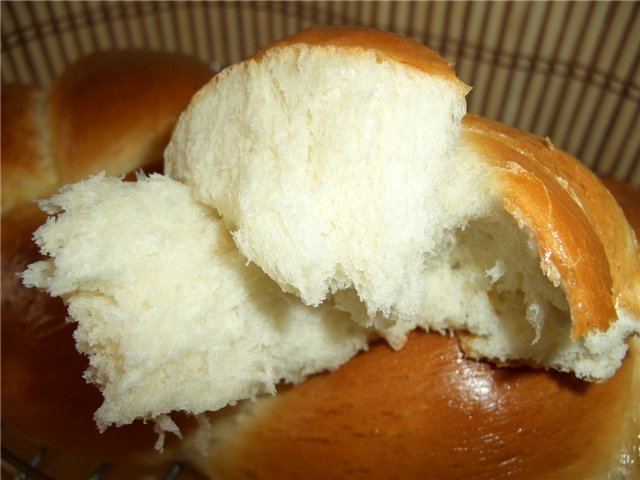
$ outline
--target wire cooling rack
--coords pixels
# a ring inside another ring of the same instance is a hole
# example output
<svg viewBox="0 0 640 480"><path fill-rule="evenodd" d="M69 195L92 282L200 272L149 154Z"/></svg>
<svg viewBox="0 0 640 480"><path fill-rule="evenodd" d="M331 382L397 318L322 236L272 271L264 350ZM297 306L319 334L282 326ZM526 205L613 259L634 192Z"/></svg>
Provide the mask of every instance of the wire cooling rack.
<svg viewBox="0 0 640 480"><path fill-rule="evenodd" d="M24 459L7 448L2 447L2 478L15 478L21 480L55 480L51 476L45 473L39 468L42 463L46 461L50 453L46 447L42 447L36 452L34 456L28 459ZM164 480L207 480L201 475L187 465L180 463L173 463L163 471L153 477ZM103 480L111 477L110 467L108 463L102 463L94 470L88 473L86 478L89 480Z"/></svg>
<svg viewBox="0 0 640 480"><path fill-rule="evenodd" d="M122 467L113 468L108 462L100 462L91 467L74 470L67 467L54 469L52 474L47 464L58 461L57 456L68 456L64 453L53 451L46 447L34 447L30 455L21 455L13 451L11 445L6 446L3 444L1 451L2 458L1 469L2 479L29 480L67 480L67 475L72 475L76 478L82 478L88 480L104 480L121 478ZM159 467L147 467L137 464L132 478L129 474L127 478L153 479L160 480L205 480L207 479L190 465L183 462L175 462ZM68 458L64 460L69 462Z"/></svg>
<svg viewBox="0 0 640 480"><path fill-rule="evenodd" d="M468 97L468 110L549 138L558 146L580 159L597 173L640 185L640 2L477 2L315 1L275 2L213 1L150 2L108 1L40 2L3 1L1 5L2 84L46 85L72 62L95 51L133 48L188 53L212 64L217 70L243 59L267 43L313 25L332 24L358 24L396 32L428 45L453 62L460 78L474 88ZM35 446L27 453L18 454L11 444L5 444L3 434L2 457L2 478L47 479L46 464L60 452L53 452L45 446ZM172 479L200 478L188 466L175 462L159 478ZM87 476L92 479L113 478L109 465L101 464Z"/></svg>

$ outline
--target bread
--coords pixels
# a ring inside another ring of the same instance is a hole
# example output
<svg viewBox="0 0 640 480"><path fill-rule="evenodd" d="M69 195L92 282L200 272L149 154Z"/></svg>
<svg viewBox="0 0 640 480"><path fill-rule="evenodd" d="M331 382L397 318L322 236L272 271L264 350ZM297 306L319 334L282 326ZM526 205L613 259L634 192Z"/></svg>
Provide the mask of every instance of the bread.
<svg viewBox="0 0 640 480"><path fill-rule="evenodd" d="M262 396L211 413L212 424L186 435L179 452L212 478L376 477L431 478L605 478L610 475L637 477L638 389L637 339L627 340L632 347L615 375L598 383L586 383L568 374L523 368L504 369L462 357L458 341L474 356L474 336L413 332L398 353L379 341L334 372L315 376L296 386L277 385L278 396ZM97 418L103 425L125 423L133 416L158 419L164 428L173 429L172 421L159 412L168 409L197 411L200 391L211 392L213 383L186 374L199 364L192 346L199 345L214 352L207 335L222 334L202 321L177 330L175 318L187 319L186 311L206 305L217 312L238 313L236 320L249 327L229 345L215 344L220 351L238 348L220 361L233 364L224 370L244 383L246 397L274 390L278 377L294 382L323 367L323 354L340 364L362 347L372 333L402 342L404 335L392 336L395 317L370 319L351 291L341 291L317 308L302 305L292 294L285 293L234 250L226 225L211 206L202 204L203 195L196 186L154 174L131 184L103 174L64 188L60 194L43 203L52 215L37 240L54 257L31 267L25 279L63 296L79 324L78 348L91 354L90 376L107 394ZM505 158L491 152L502 142L514 142L520 154L530 138L532 151L545 149L543 141L481 119L466 117L458 127L450 147L460 172L481 160L499 169ZM185 292L178 309L165 307L178 315L159 317L161 331L125 322L142 308L151 311L176 298L172 284ZM237 289L223 283L216 296L202 302L194 290L206 286L192 278L191 273L213 271L239 284ZM496 218L517 233L511 214L527 215L490 192L491 206L505 205ZM314 318L320 339L303 327L300 334L278 336L286 325L300 327L303 321ZM571 176L573 190L585 183L609 201L598 180ZM188 279L162 274L153 286L139 279L157 274L160 269L189 272ZM240 350L272 327L265 349ZM224 390L204 399L212 407L233 402ZM604 211L627 231L618 206L609 202ZM226 253L211 258L200 242L203 237ZM325 45L332 40L328 29L306 34ZM88 306L93 314L114 313L103 325L79 309ZM378 34L359 30L354 38L365 38L382 49ZM474 186L457 180L440 188L455 190ZM190 249L197 254L189 266L178 250ZM236 328L228 317L217 320L228 334ZM336 306L362 317L354 324ZM74 263L75 254L86 254L87 266ZM163 347L172 342L186 346L182 352ZM265 362L246 369L233 362ZM283 311L304 312L301 316L281 317ZM197 452L208 442L211 446L207 456ZM390 56L377 53L376 59L383 65ZM120 310L109 299L125 299ZM339 355L322 350L324 345L341 351ZM570 339L572 324L567 321L564 334ZM461 211L470 206L463 202L453 206ZM154 242L148 247L139 245L151 237ZM119 354L113 362L103 354ZM415 53L404 53L409 63ZM247 318L254 307L258 316ZM126 370L117 369L126 359ZM336 329L324 327L335 321Z"/></svg>
<svg viewBox="0 0 640 480"><path fill-rule="evenodd" d="M503 368L465 358L455 337L430 333L412 332L402 350L396 352L380 341L333 373L317 375L294 388L282 388L276 397L264 397L212 415L210 428L202 434L211 445L206 455L194 453L191 460L210 478L315 479L327 478L473 479L505 478L533 480L542 479L637 479L640 471L640 341L631 338L631 348L620 369L610 379L598 383L581 381L569 374L523 367ZM640 230L640 190L611 178L604 180L636 230Z"/></svg>
<svg viewBox="0 0 640 480"><path fill-rule="evenodd" d="M464 359L454 337L415 333L400 352L394 352L379 342L373 345L370 352L357 357L333 373L314 377L293 388L282 388L276 397L262 396L256 401L221 410L212 420L212 426L187 439L181 449L191 453L189 459L210 478L313 478L367 477L388 478L400 471L403 478L494 478L508 474L516 478L605 478L614 471L622 478L634 478L637 467L638 393L637 347L610 381L599 383L584 383L569 375L526 369L497 369L485 363ZM209 455L202 455L189 443L204 440L212 444Z"/></svg>
<svg viewBox="0 0 640 480"><path fill-rule="evenodd" d="M8 211L16 205L53 194L62 185L83 179L102 170L112 175L121 175L152 163L161 168L163 150L167 143L177 117L195 91L214 75L207 66L192 58L181 55L135 51L100 52L81 59L61 74L46 91L28 86L2 85L2 213Z"/></svg>
<svg viewBox="0 0 640 480"><path fill-rule="evenodd" d="M495 284L492 301L498 308L511 309L516 303L512 296L524 293L524 310L510 314L526 318L535 331L535 338L529 343L531 336L524 338L503 321L516 323L516 319L504 314L497 336L506 332L510 348L517 347L522 358L568 371L573 370L582 378L609 378L626 353L626 337L638 333L638 317L640 297L640 258L636 237L617 202L596 176L574 158L555 148L550 141L479 117L469 115L464 118L460 149L478 157L494 168L495 187L502 191L502 207L530 237L525 240L533 243L536 260L549 281L560 288L566 298L566 304L549 294L550 302L540 299L541 289L550 287L535 285L539 271L533 276L527 274L517 282L515 292L506 277ZM485 338L464 336L463 349L470 356L503 360L499 345ZM526 261L524 254L518 259L512 257L511 265L518 269L525 269ZM530 271L536 270L536 264L530 264Z"/></svg>
<svg viewBox="0 0 640 480"><path fill-rule="evenodd" d="M466 354L500 363L526 363L572 372L581 378L606 380L618 369L627 349L626 338L640 329L637 316L638 254L636 239L621 210L603 185L577 161L535 137L471 116L462 121L464 87L435 53L393 35L356 29L312 30L263 51L255 58L226 70L198 92L180 119L166 151L167 173L181 181L158 177L128 185L101 176L66 188L41 206L53 217L35 233L35 240L49 260L31 265L24 273L24 283L63 297L78 328L78 349L91 357L88 379L100 386L106 400L95 415L100 428L129 423L138 418L159 419L176 408L197 414L274 390L279 381L298 383L308 374L337 367L366 345L371 329L399 349L410 329L458 331ZM230 228L240 252L317 309L293 309L294 326L312 322L319 333L294 339L296 328L273 329L273 321L293 304L249 265L224 236L218 213ZM310 296L277 274L286 270L303 281L335 274L318 299L331 290L334 297L319 311ZM404 52L423 51L419 66L403 62ZM271 85L281 90L279 106L264 91ZM278 126L291 140L283 146L270 126ZM269 292L269 303L255 296L247 303L251 291ZM390 102L399 107L392 121L384 115ZM171 335L175 320L190 326ZM405 135L398 139L398 130L382 127L400 124ZM184 378L172 388L166 378ZM350 328L337 329L333 323L344 321ZM355 134L364 122L369 134ZM386 305L372 300L383 292ZM357 327L339 310L350 313ZM239 331L252 333L236 340ZM328 349L333 335L336 351ZM354 102L350 108L337 100ZM377 138L373 148L366 139Z"/></svg>
<svg viewBox="0 0 640 480"><path fill-rule="evenodd" d="M255 263L287 292L294 292L308 305L332 304L351 313L362 326L372 327L395 348L401 348L409 330L465 331L464 348L469 355L502 363L526 363L575 373L578 377L597 380L611 377L625 356L627 337L640 331L640 269L637 242L619 207L598 179L580 162L538 138L470 116L463 121L465 87L441 57L410 40L366 29L311 29L264 49L255 57L225 70L200 91L180 118L165 154L167 174L191 186L199 200L216 209L232 232L235 243L249 262Z"/></svg>
<svg viewBox="0 0 640 480"><path fill-rule="evenodd" d="M636 234L636 238L640 238L640 192L637 187L610 177L604 177L603 182L608 189L612 194L622 209L625 215Z"/></svg>
<svg viewBox="0 0 640 480"><path fill-rule="evenodd" d="M75 336L78 350L90 357L90 366L84 377L99 386L105 400L94 415L100 429L127 424L137 419L154 420L170 431L176 428L164 417L175 409L195 414L217 410L243 399L274 392L278 382L298 383L311 373L337 368L367 344L366 331L349 320L348 315L327 307L311 308L287 296L257 266L247 266L215 211L195 201L188 186L160 174L130 182L99 175L67 187L41 205L53 217L33 235L42 252L52 259L31 264L24 274L25 285L38 287L64 299L70 315L78 324Z"/></svg>
<svg viewBox="0 0 640 480"><path fill-rule="evenodd" d="M167 457L162 457L153 449L157 437L152 424L137 422L133 425L99 434L92 415L102 402L101 392L82 378L89 361L76 351L73 336L75 325L65 322L66 309L62 301L38 290L25 288L16 275L30 264L42 258L31 238L35 229L47 219L33 200L49 196L65 182L105 170L117 176L143 167L149 170L162 168L162 152L178 115L193 93L213 75L208 67L191 58L150 52L110 52L97 54L73 64L47 89L3 85L2 94L2 357L2 447L14 448L18 435L38 447L46 446L53 459L47 459L46 466L55 464L56 452L66 452L74 458L92 458L94 470L104 461L145 460L168 460L177 442L167 442ZM174 419L186 433L196 422L174 413ZM64 472L62 479L82 475L79 469ZM56 135L72 135L64 140ZM92 475L88 469L83 478Z"/></svg>
<svg viewBox="0 0 640 480"><path fill-rule="evenodd" d="M15 206L36 198L44 198L54 192L57 185L57 177L54 163L47 149L45 117L45 92L33 86L3 85L1 93L2 115L1 128L2 188L1 195L2 213L10 210Z"/></svg>
<svg viewBox="0 0 640 480"><path fill-rule="evenodd" d="M451 480L512 478L525 480L636 479L640 471L640 433L638 346L611 379L600 383L583 382L569 374L526 368L497 368L487 363L465 359L454 337L412 331L403 350L394 351L382 342L375 343L368 352L359 355L335 372L314 376L301 385L280 391L277 396L240 404L235 410L212 416L212 426L205 434L211 445L208 455L193 454L192 460L208 478L241 479L324 479L329 478Z"/></svg>
<svg viewBox="0 0 640 480"><path fill-rule="evenodd" d="M409 279L423 274L417 261L426 228L438 214L438 205L429 203L433 187L447 177L439 158L447 156L456 138L465 109L464 96L469 89L457 79L445 60L425 47L391 34L348 28L342 29L312 29L262 51L254 58L223 71L197 94L181 118L166 152L166 174L191 185L201 199L216 208L233 231L238 248L285 289L297 293L308 305L319 305L328 294L355 285L359 296L367 303L369 315L404 308L415 316L422 307L415 302L402 308L394 297L411 295ZM438 236L431 233L426 241L436 241ZM403 211L392 206L402 202Z"/></svg>

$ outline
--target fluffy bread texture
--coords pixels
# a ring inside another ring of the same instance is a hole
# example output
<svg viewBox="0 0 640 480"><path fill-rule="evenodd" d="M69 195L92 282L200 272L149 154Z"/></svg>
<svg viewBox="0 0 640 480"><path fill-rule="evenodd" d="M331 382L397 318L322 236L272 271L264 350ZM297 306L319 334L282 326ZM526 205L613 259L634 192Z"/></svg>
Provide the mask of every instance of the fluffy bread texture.
<svg viewBox="0 0 640 480"><path fill-rule="evenodd" d="M311 308L284 293L257 266L247 266L215 211L195 201L187 186L162 175L140 178L136 183L99 175L67 187L41 205L52 217L35 233L35 240L49 260L32 264L22 276L26 285L42 288L66 301L70 317L79 322L75 334L77 348L91 359L85 378L99 387L105 400L94 416L99 427L127 424L138 418L158 420L163 430L176 430L165 414L179 409L196 414L216 410L242 399L273 392L280 381L297 383L310 373L336 368L366 346L366 332L341 313L327 307Z"/></svg>
<svg viewBox="0 0 640 480"><path fill-rule="evenodd" d="M29 450L22 454L18 450L26 439L37 447L46 447L53 458L61 462L70 455L75 461L71 464L79 470L58 472L47 462L45 469L52 478L81 478L78 459L93 459L98 465L106 461L111 463L160 462L168 460L157 454L153 447L157 436L152 425L139 422L100 433L93 418L94 413L104 399L96 387L85 382L83 375L89 364L88 358L77 351L73 336L75 324L65 321L68 314L62 299L52 297L46 292L24 287L18 275L30 264L42 259L32 238L34 231L45 222L46 216L34 203L13 210L2 217L1 257L2 265L2 360L1 364L2 384L2 445L13 453L27 456ZM176 413L172 417L183 434L189 434L196 422ZM173 436L164 445L165 454L171 452L178 442Z"/></svg>
<svg viewBox="0 0 640 480"><path fill-rule="evenodd" d="M456 338L413 332L401 352L393 352L381 342L333 373L317 376L294 388L282 388L277 397L265 396L223 409L212 417L214 424L199 433L197 443L211 442L211 454L205 458L187 452L193 436L181 444L180 459L189 458L213 478L327 478L373 478L377 477L434 478L637 478L639 461L638 338L630 339L633 347L612 379L588 384L565 374L528 369L504 369L462 358ZM176 385L167 392L177 397L176 388L194 386L174 361L181 353L172 349L189 338L203 346L207 342L190 323L178 324L185 311L199 307L188 303L182 311L170 305L160 327L156 329L148 311L168 301L150 280L164 268L174 273L182 268L176 255L185 247L171 248L172 240L186 236L189 246L210 235L213 242L206 248L234 249L216 214L207 207L193 202L183 187L161 176L142 180L142 185L126 184L113 178L97 177L82 185L70 187L61 195L74 213L57 212L42 233L52 232L53 247L67 259L59 272L54 258L34 268L36 279L44 285L58 285L66 298L80 301L100 314L106 309L117 313L115 298L128 300L127 308L142 308L145 312L145 324L126 323L126 314L99 325L88 314L82 347L95 347L91 378L107 378L113 372L113 392L121 388L122 398L110 398L109 413L131 412L130 398L160 405L166 382ZM5 400L11 386L14 410L28 418L28 432L59 429L46 435L58 444L64 435L64 447L73 453L74 468L88 453L105 457L104 437L111 435L111 460L153 443L149 436L132 435L125 427L91 437L87 429L76 429L81 411L68 403L75 394L59 388L79 389L81 364L58 354L70 346L72 325L63 325L62 305L53 308L40 297L27 295L35 289L7 288L6 278L23 267L17 260L30 233L16 235L7 215L3 215L2 256L3 446L10 403ZM523 225L530 214L524 206L505 202L506 196L491 200L496 227L485 217L473 221L449 244L452 258L471 260L469 283L491 282L500 295L526 283L516 271L508 271L490 256L474 250L476 242L491 246L502 234L520 245L513 253L529 252L516 267L524 269L545 257L533 233L516 225L521 217ZM518 147L506 157L518 159L517 153L556 156L548 142L469 116L463 121L461 134L468 156L499 164L505 155L489 151ZM607 253L607 262L619 272L630 265L627 229L592 176L576 178L574 172L555 181L568 192L587 190L593 199L570 193L585 204L594 203L602 206L598 230L609 230L610 236L601 249L616 249L613 237L623 239L620 257ZM392 47L405 53L403 64L417 63L414 43L390 42L384 36L358 31L364 49ZM158 257L154 262L140 243L153 236L147 229L166 215L168 221L184 214L186 219L208 219L202 230L194 231L194 225L173 221L175 230L165 224L151 248ZM87 270L96 267L96 259L72 269L68 277L54 277L73 264L73 247L86 249L86 254L118 259L100 265L95 276ZM236 280L247 267L234 253L220 256L229 261L218 272ZM126 281L144 278L133 286L153 298L141 305L121 286L112 285L116 277ZM124 355L107 358L104 353L121 351L114 340L135 348L126 365L141 369L124 378ZM249 266L246 275L260 302L264 285L275 286ZM148 372L140 359L148 352L150 360L159 360L154 345L165 349L167 364ZM276 297L287 301L285 311L307 311L292 295L283 295L275 287ZM640 203L636 189L634 195L620 201L637 220ZM223 284L219 290L221 304L211 306L217 312L246 292L234 292L229 300ZM345 305L355 300L354 311L365 312L353 289L339 293ZM172 282L189 296L189 279L165 279L161 286ZM314 31L315 43L337 42L332 33ZM517 319L519 327L535 339L536 323ZM110 155L97 155L92 166L110 168ZM446 319L448 309L458 308L445 297L437 312ZM40 217L25 213L26 223L18 228L28 232ZM612 295L618 295L623 276L612 274ZM124 98L131 106L142 92L132 88ZM148 140L149 129L142 128L128 140ZM124 232L138 240L126 242L108 237ZM3 206L6 163L3 119ZM75 133L73 142L100 137ZM548 334L549 325L545 319L538 343ZM68 229L89 235L83 239L65 233ZM151 388L143 394L136 384L139 380ZM154 118L151 114L134 116L138 122ZM160 423L170 430L174 426L161 415ZM514 310L523 309L525 304L516 297ZM131 157L131 169L145 160ZM253 319L240 319L237 323L253 326ZM55 463L56 455L48 456L44 466ZM114 208L93 204L101 198ZM25 176L41 173L35 169L25 169ZM330 317L342 315L321 306ZM245 306L235 312L248 313L253 307ZM391 325L388 319L378 318L385 328ZM222 334L210 324L213 338ZM141 219L138 208L152 214ZM196 265L196 271L207 272L209 267ZM145 148L130 148L128 152L145 152ZM505 252L509 265L517 260ZM104 138L116 141L105 128ZM492 309L503 302L494 302L488 294ZM65 378L77 373L79 382ZM77 319L84 324L86 309ZM236 324L222 322L235 332ZM151 328L141 335L135 328ZM87 230L82 227L85 220L92 222ZM563 321L564 335L571 323ZM122 325L121 333L108 327ZM255 322L270 331L260 318ZM88 209L76 204L89 201ZM199 251L194 254L206 260L206 255ZM58 478L71 478L75 475L60 474ZM111 463L109 473L118 476ZM64 246L69 238L74 247ZM257 353L249 350L246 359ZM454 271L463 263L453 263ZM156 340L154 333L166 336ZM66 401L65 409L56 403ZM207 222L215 218L218 226ZM92 123L99 131L103 125ZM99 145L110 147L108 140ZM556 196L562 192L550 188Z"/></svg>
<svg viewBox="0 0 640 480"><path fill-rule="evenodd" d="M626 354L628 336L640 332L639 303L640 268L637 241L622 212L605 188L583 164L539 138L471 116L461 123L466 90L443 59L412 41L368 29L313 29L273 45L247 61L227 69L205 86L182 115L165 154L167 174L191 186L200 200L218 210L243 255L273 278L285 291L294 292L308 305L331 303L348 312L363 326L374 328L398 349L413 328L464 331L463 344L468 354L501 362L522 362L572 372L584 379L610 378Z"/></svg>
<svg viewBox="0 0 640 480"><path fill-rule="evenodd" d="M584 480L637 479L640 469L640 338L631 338L629 352L612 378L601 382L583 382L568 374L525 367L503 368L465 358L455 337L412 331L403 349L395 352L379 341L335 372L319 375L296 387L282 389L276 397L265 397L210 416L212 424L194 439L211 442L207 455L193 455L193 460L209 478L294 478L315 479L338 478L395 478L400 471L403 478L423 480L485 478ZM640 232L640 190L608 178L606 182L636 232Z"/></svg>
<svg viewBox="0 0 640 480"><path fill-rule="evenodd" d="M579 377L601 379L610 377L618 367L627 350L627 338L640 332L640 256L635 233L617 202L600 180L579 161L554 147L551 141L469 114L463 121L460 151L487 165L493 171L488 187L501 193L500 215L507 214L518 227L510 230L529 246L510 250L519 257L504 278L493 279L489 297L498 315L496 339L504 338L512 349L522 352L521 357L565 371L574 371ZM493 335L463 336L463 347L470 356L502 359L505 351L499 343L492 340ZM523 318L533 327L535 337L531 340L516 330L517 320ZM504 237L496 236L499 241L510 238L506 232Z"/></svg>
<svg viewBox="0 0 640 480"><path fill-rule="evenodd" d="M427 228L444 217L437 190L446 186L447 163L440 160L451 152L464 112L466 87L458 81L446 62L428 49L422 50L428 72L401 63L381 52L359 46L360 38L351 38L353 30L335 31L335 38L351 39L353 44L313 46L302 42L271 47L252 60L230 67L198 93L187 114L182 116L166 153L166 173L192 186L202 200L216 207L234 233L234 240L248 259L258 264L284 288L297 293L308 305L320 305L328 294L355 285L371 316L380 311L387 315L398 308L418 316L420 306L407 289L423 271L417 259L424 242L437 243L439 233ZM397 36L381 34L383 40L398 40ZM438 228L446 231L450 226L444 220Z"/></svg>

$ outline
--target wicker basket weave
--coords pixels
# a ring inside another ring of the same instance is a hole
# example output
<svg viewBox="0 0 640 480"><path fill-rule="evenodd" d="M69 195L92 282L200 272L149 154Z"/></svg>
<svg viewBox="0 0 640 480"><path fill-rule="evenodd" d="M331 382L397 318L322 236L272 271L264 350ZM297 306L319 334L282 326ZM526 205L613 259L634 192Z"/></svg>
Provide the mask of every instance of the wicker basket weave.
<svg viewBox="0 0 640 480"><path fill-rule="evenodd" d="M299 2L161 2L100 1L80 2L33 2L3 1L1 7L2 83L46 85L69 64L93 51L130 48L182 52L199 57L219 69L243 59L267 43L316 24L360 24L408 35L436 50L454 63L460 79L474 88L468 97L468 110L549 138L558 146L582 160L596 172L640 185L640 2L373 2L367 1ZM3 465L10 460L3 446ZM20 459L13 459L13 465L21 463Z"/></svg>
<svg viewBox="0 0 640 480"><path fill-rule="evenodd" d="M357 24L371 26L414 37L453 61L462 80L475 88L468 98L468 110L550 138L558 146L575 155L600 174L640 184L640 2L248 2L2 2L2 83L45 84L77 58L98 50L134 48L175 51L193 54L219 68L235 63L271 41L316 24Z"/></svg>

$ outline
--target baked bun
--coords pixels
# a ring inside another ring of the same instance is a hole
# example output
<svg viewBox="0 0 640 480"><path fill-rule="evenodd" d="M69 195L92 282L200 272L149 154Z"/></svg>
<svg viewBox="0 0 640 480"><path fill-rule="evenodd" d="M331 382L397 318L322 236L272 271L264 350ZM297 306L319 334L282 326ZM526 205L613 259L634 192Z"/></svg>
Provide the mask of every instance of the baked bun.
<svg viewBox="0 0 640 480"><path fill-rule="evenodd" d="M162 151L179 113L196 90L213 75L208 67L191 58L147 52L112 52L93 55L73 65L46 91L30 87L2 86L2 403L3 445L15 445L11 440L20 435L39 446L46 446L50 452L65 451L77 458L92 457L96 463L130 458L161 459L153 449L157 436L152 425L138 422L129 427L99 434L92 416L103 400L100 392L82 378L89 360L76 351L73 336L75 325L66 322L66 309L62 301L38 290L25 288L17 275L31 263L42 258L32 239L33 231L47 219L33 202L51 194L67 181L104 170L119 175L141 168L153 169L162 168ZM185 429L195 422L176 416L176 421ZM60 478L73 478L80 470L66 471ZM83 478L91 476L88 470Z"/></svg>
<svg viewBox="0 0 640 480"><path fill-rule="evenodd" d="M640 343L636 337L622 365L612 378L598 383L582 381L569 374L528 368L498 368L489 363L469 360L462 352L455 337L429 333L412 332L402 350L396 352L380 341L373 344L368 352L360 354L335 372L315 376L295 387L281 389L276 397L263 397L211 416L211 427L204 434L212 444L207 455L194 455L192 460L209 478L314 479L332 478L475 479L504 478L573 480L636 479L640 473ZM609 178L604 182L614 194L636 231L640 230L640 192L632 186Z"/></svg>
<svg viewBox="0 0 640 480"><path fill-rule="evenodd" d="M575 160L540 139L479 118L463 117L465 86L457 80L444 60L412 41L363 29L315 29L270 47L212 81L197 94L182 117L165 156L169 176L154 174L129 183L103 173L67 186L40 205L50 216L34 237L46 259L31 264L22 275L23 281L64 299L71 319L77 322L76 347L90 358L86 376L104 395L95 417L101 429L142 419L156 421L160 429L177 430L171 412L199 413L219 409L181 444L181 452L212 478L402 477L407 478L600 478L637 475L638 397L637 338L627 338L637 330L637 242L620 209L599 181ZM575 252L594 255L594 282L602 302L594 319L576 300L594 302L581 285L586 271L569 261ZM527 192L539 203L521 205L513 190L517 173L541 189ZM301 81L308 66L318 110L307 116ZM341 178L333 159L310 154L330 141L337 147L328 147L351 178ZM498 366L466 358L465 354L506 364L525 363L572 372ZM550 205L564 213L542 227L535 212ZM340 210L340 223L323 207L326 193L339 195L325 204ZM296 245L303 224L315 240ZM258 163L266 151L275 154L267 169ZM352 191L363 211L339 196ZM264 265L247 254L243 246L268 258ZM317 248L323 264L304 265ZM588 239L571 243L572 225ZM286 154L289 148L314 163L300 162ZM326 101L345 91L347 105ZM358 256L370 248L383 258ZM191 451L210 442L207 455ZM550 231L565 243L549 244ZM323 286L310 280L327 272ZM535 157L551 163L551 170L536 163ZM358 217L369 218L372 236ZM540 202L539 191L548 192L548 203ZM357 177L365 165L372 176ZM271 272L267 265L291 264ZM412 331L415 327L453 333ZM278 247L271 253L259 251L267 245ZM271 232L253 231L253 222ZM377 88L387 85L393 99ZM394 271L396 252L403 264ZM329 88L336 78L344 88ZM342 263L330 266L336 252Z"/></svg>
<svg viewBox="0 0 640 480"><path fill-rule="evenodd" d="M350 313L362 326L372 327L395 348L401 348L410 330L465 331L464 350L470 355L503 363L526 363L573 373L584 379L604 379L612 376L626 354L626 338L640 331L640 268L637 241L622 212L600 181L582 163L534 136L470 116L461 122L467 88L456 78L446 61L415 41L367 29L323 28L307 31L270 46L251 59L225 70L200 91L180 118L165 154L167 174L191 186L198 199L219 211L241 253L289 292L294 292L308 305L331 304Z"/></svg>

